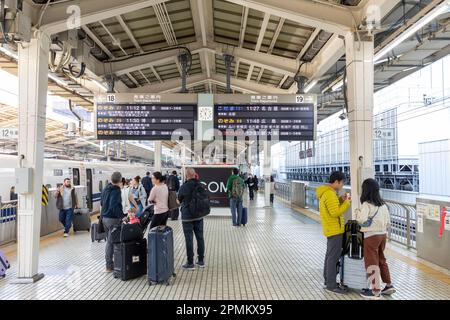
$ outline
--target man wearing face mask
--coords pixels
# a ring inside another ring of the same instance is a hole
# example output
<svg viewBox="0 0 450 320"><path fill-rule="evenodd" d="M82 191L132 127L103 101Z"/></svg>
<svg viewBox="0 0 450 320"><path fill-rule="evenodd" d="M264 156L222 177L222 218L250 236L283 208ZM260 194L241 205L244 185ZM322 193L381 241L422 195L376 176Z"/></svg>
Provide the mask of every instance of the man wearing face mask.
<svg viewBox="0 0 450 320"><path fill-rule="evenodd" d="M65 178L63 185L61 185L55 193L56 201L56 206L59 211L59 220L64 227L64 237L68 237L70 229L72 225L73 219L74 209L78 207L78 202L76 193L75 188L72 187L70 178Z"/></svg>

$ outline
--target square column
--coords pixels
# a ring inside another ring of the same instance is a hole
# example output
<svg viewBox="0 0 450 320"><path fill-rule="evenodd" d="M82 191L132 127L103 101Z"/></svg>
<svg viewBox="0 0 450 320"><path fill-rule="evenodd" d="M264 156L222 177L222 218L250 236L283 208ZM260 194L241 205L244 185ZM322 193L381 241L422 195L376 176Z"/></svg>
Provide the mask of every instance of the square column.
<svg viewBox="0 0 450 320"><path fill-rule="evenodd" d="M349 130L350 156L351 191L352 199L352 212L361 206L359 200L361 192L361 187L362 183L365 179L374 177L373 160L373 118L374 96L374 67L373 63L374 51L373 35L361 34L359 38L354 34L348 34L345 39L346 51L347 79L348 112Z"/></svg>
<svg viewBox="0 0 450 320"><path fill-rule="evenodd" d="M265 207L270 207L270 179L272 172L272 166L271 155L272 157L271 149L272 145L271 141L266 141L266 139L263 143L264 157L263 172L265 184L264 187L264 191Z"/></svg>
<svg viewBox="0 0 450 320"><path fill-rule="evenodd" d="M48 59L50 44L50 39L45 33L39 33L38 38L33 38L29 44L18 45L19 51L18 71L19 75L19 134L18 149L19 159L23 158L19 163L20 167L32 169L32 189L30 193L19 195L18 218L18 270L16 283L30 283L40 279L44 276L38 273L39 248L41 216L41 193L43 182L43 171L45 136L46 112L48 77Z"/></svg>
<svg viewBox="0 0 450 320"><path fill-rule="evenodd" d="M154 144L154 149L155 147L154 154L154 170L157 171L161 172L161 168L162 168L161 164L162 148L162 142L160 141L155 141Z"/></svg>

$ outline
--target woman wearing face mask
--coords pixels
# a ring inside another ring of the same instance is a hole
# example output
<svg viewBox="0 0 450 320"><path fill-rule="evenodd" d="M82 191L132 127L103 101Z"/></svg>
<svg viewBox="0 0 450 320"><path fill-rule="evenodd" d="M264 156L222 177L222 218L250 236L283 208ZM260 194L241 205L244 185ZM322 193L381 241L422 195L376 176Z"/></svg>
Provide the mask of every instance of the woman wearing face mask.
<svg viewBox="0 0 450 320"><path fill-rule="evenodd" d="M140 182L141 178L137 175L132 181L132 186L129 191L131 196L130 199L130 204L132 208L136 208L137 209L136 214L137 217L140 217L143 212L144 206L145 204L146 206L146 199L147 197L146 192L144 188Z"/></svg>
<svg viewBox="0 0 450 320"><path fill-rule="evenodd" d="M148 201L154 203L154 214L150 225L150 229L162 225L166 225L169 215L168 199L169 195L169 191L168 187L164 183L165 177L159 172L154 172L151 177L153 185L149 196Z"/></svg>

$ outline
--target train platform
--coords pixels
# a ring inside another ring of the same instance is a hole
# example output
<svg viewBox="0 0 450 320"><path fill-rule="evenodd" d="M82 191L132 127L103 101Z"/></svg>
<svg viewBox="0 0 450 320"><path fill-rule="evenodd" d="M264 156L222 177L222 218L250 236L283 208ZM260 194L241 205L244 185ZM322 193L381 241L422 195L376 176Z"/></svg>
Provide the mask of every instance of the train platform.
<svg viewBox="0 0 450 320"><path fill-rule="evenodd" d="M104 243L91 243L90 236L87 232L79 232L63 239L60 232L43 238L41 242L39 271L46 276L35 284L12 284L16 274L14 247L4 248L11 258L12 266L5 279L0 280L0 300L18 299L23 300L160 300L355 300L362 299L356 291L342 297L324 290L322 274L326 243L319 224L314 217L315 213L293 208L277 198L273 209L264 208L264 198L259 194L255 201L248 204L249 222L247 226L238 228L232 227L230 218L212 216L205 218L206 268L193 271L182 270L181 266L185 261L185 245L180 221L169 221L169 225L174 229L175 265L177 276L171 285L148 285L146 276L128 281L122 281L104 272ZM396 245L390 244L387 253L388 261L397 293L386 299L401 300L450 300L450 272L416 258L413 252L403 250Z"/></svg>

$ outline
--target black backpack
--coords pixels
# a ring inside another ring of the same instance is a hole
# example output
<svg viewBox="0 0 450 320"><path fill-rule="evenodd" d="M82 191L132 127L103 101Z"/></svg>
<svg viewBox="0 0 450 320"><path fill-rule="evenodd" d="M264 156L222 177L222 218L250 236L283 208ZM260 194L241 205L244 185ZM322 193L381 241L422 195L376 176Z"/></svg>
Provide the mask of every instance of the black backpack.
<svg viewBox="0 0 450 320"><path fill-rule="evenodd" d="M192 194L192 198L189 204L189 209L192 215L193 219L197 219L202 218L208 215L211 211L210 202L209 196L204 186L200 183L196 183Z"/></svg>

